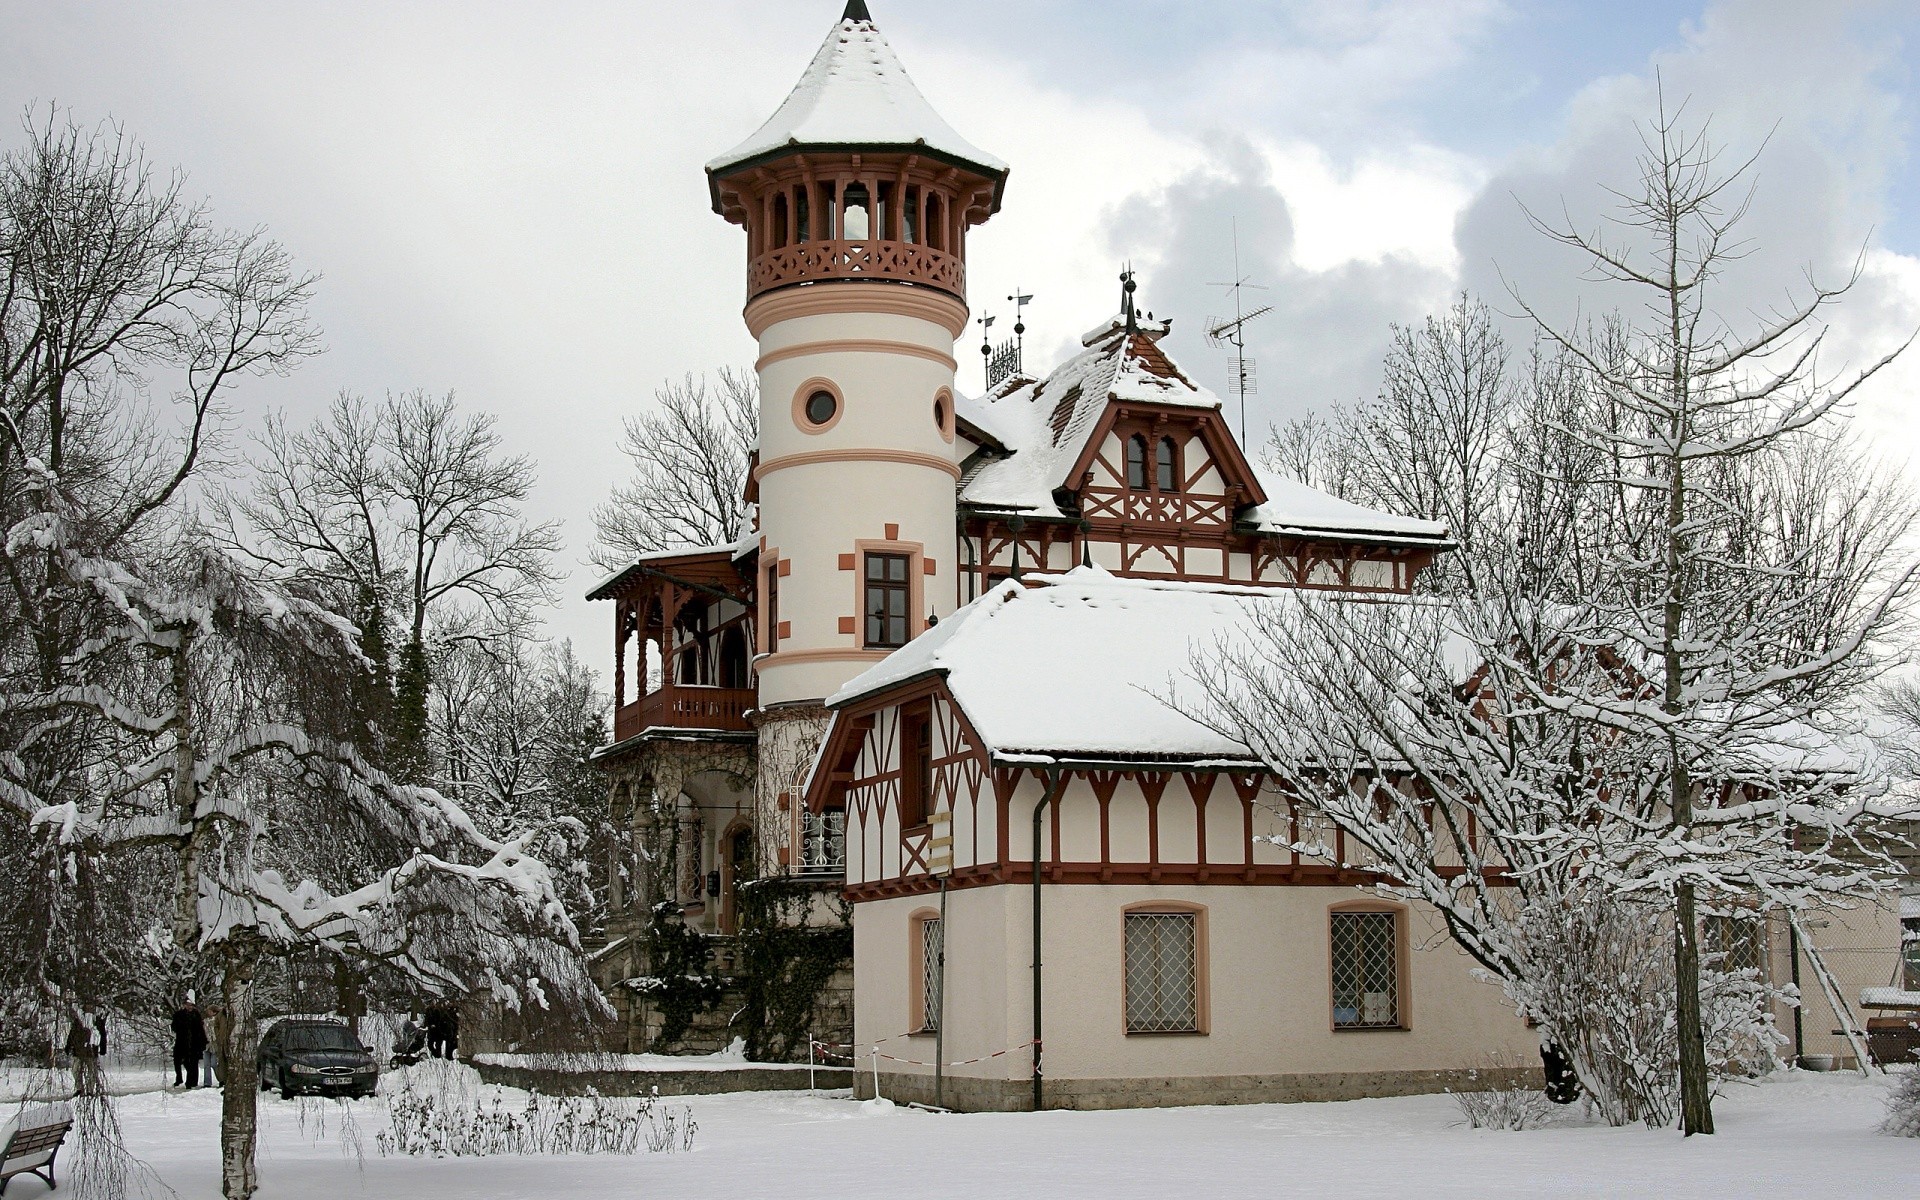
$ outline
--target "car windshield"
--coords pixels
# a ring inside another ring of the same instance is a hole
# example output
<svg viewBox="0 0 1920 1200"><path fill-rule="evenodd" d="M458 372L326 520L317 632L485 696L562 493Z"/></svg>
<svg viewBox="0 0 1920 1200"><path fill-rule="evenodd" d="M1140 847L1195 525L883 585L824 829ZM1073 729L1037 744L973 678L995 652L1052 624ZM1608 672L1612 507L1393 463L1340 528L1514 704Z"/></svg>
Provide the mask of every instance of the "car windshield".
<svg viewBox="0 0 1920 1200"><path fill-rule="evenodd" d="M342 1026L316 1025L291 1028L286 1033L285 1042L286 1048L291 1051L340 1050L361 1051L363 1047L349 1030Z"/></svg>

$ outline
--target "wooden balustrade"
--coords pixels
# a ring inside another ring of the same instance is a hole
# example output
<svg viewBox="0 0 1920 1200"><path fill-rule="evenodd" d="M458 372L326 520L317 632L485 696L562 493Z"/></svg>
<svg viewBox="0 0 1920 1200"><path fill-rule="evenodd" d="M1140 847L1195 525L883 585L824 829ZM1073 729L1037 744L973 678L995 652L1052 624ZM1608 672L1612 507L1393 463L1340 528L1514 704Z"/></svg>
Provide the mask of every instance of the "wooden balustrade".
<svg viewBox="0 0 1920 1200"><path fill-rule="evenodd" d="M790 284L828 280L881 279L923 284L965 299L965 264L958 256L916 243L869 240L820 240L785 246L758 255L749 264L748 297Z"/></svg>
<svg viewBox="0 0 1920 1200"><path fill-rule="evenodd" d="M650 728L662 728L737 731L750 730L745 714L757 704L755 689L668 685L618 709L615 715L615 741L623 741Z"/></svg>

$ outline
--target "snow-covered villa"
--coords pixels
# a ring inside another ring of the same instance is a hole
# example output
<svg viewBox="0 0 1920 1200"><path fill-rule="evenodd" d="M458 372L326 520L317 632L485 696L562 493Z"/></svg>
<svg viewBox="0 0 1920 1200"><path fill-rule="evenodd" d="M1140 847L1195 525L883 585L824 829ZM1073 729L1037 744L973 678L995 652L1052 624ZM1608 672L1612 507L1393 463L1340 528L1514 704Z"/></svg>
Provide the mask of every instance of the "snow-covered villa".
<svg viewBox="0 0 1920 1200"><path fill-rule="evenodd" d="M1042 376L997 355L984 396L957 389L955 346L967 329L966 236L1000 209L1009 167L956 134L911 83L865 6L852 0L788 98L756 134L707 165L714 211L747 231L746 324L759 342L760 434L748 491L758 517L736 543L643 557L593 590L615 613L615 741L601 756L615 809L658 870L616 886L617 919L595 969L630 1019L635 1050L648 1034L643 936L651 905L677 903L693 928L727 936L739 920L739 879L777 875L809 880L852 903L853 1031L864 1095L875 1063L889 1098L934 1100L933 1061L943 1061L940 1102L966 1110L1342 1097L1436 1089L1501 1052L1534 1062L1535 1040L1429 914L1357 890L1361 874L1285 851L1268 839L1313 818L1287 808L1248 750L1158 698L1212 637L1248 620L1255 598L1277 587L1402 594L1450 543L1441 525L1353 505L1255 469L1208 391L1168 355L1169 322L1138 313L1129 279L1119 314L1090 328L1078 352ZM1818 998L1806 1013L1807 1049L1846 1052ZM1782 978L1792 971L1785 940L1761 927L1751 955Z"/></svg>

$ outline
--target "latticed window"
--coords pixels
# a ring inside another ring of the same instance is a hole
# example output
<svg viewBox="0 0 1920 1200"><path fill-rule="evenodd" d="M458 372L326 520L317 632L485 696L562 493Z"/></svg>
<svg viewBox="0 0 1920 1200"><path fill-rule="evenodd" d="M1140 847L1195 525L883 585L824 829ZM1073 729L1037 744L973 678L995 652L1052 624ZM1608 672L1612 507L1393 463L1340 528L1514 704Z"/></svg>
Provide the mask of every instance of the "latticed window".
<svg viewBox="0 0 1920 1200"><path fill-rule="evenodd" d="M826 810L821 813L802 813L801 866L803 872L827 874L843 872L845 865L845 810Z"/></svg>
<svg viewBox="0 0 1920 1200"><path fill-rule="evenodd" d="M1757 971L1764 975L1766 967L1766 933L1764 924L1759 919L1713 916L1704 921L1704 948L1708 954L1716 956L1714 968L1724 972Z"/></svg>
<svg viewBox="0 0 1920 1200"><path fill-rule="evenodd" d="M1333 1023L1336 1028L1388 1028L1400 1026L1397 953L1397 914L1385 912L1338 912L1331 916Z"/></svg>
<svg viewBox="0 0 1920 1200"><path fill-rule="evenodd" d="M1124 914L1126 997L1126 1031L1131 1033L1198 1031L1197 921L1194 913L1147 913Z"/></svg>
<svg viewBox="0 0 1920 1200"><path fill-rule="evenodd" d="M922 1018L921 1029L924 1033L937 1031L940 1009L944 945L943 920L935 917L923 919L920 923L920 994Z"/></svg>
<svg viewBox="0 0 1920 1200"><path fill-rule="evenodd" d="M911 595L910 573L911 557L903 554L869 553L865 557L865 645L874 648L896 648L906 645L909 635L909 610Z"/></svg>

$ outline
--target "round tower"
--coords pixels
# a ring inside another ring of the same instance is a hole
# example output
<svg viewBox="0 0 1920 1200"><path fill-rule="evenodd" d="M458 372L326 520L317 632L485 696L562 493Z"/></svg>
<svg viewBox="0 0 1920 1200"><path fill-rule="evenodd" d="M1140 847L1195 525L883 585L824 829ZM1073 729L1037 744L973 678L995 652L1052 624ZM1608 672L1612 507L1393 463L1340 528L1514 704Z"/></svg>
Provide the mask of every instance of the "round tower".
<svg viewBox="0 0 1920 1200"><path fill-rule="evenodd" d="M759 343L760 432L756 481L760 504L758 693L763 711L817 702L954 607L956 571L955 488L959 473L954 434L955 342L966 329L965 234L999 207L1007 166L961 139L919 94L860 0L852 0L790 95L758 132L707 167L715 211L748 231L746 324Z"/></svg>

